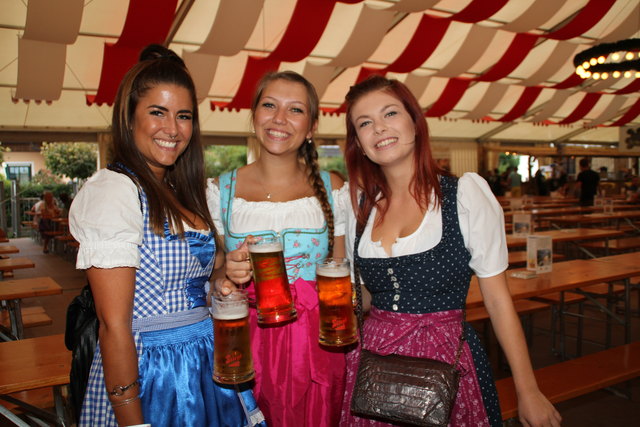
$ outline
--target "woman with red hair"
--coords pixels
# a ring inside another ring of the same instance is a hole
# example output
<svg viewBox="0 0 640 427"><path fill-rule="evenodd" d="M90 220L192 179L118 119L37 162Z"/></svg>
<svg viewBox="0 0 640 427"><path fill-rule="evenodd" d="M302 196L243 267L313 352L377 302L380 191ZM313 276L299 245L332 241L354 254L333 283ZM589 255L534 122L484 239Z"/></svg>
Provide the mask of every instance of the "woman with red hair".
<svg viewBox="0 0 640 427"><path fill-rule="evenodd" d="M338 201L349 214L347 220L346 248L364 283L371 308L362 330L363 347L377 354L398 354L436 359L453 364L462 333L465 339L459 364L462 375L449 425L501 425L499 404L487 357L473 328L464 321L463 313L471 276L476 273L496 333L511 367L519 398L519 415L524 425L559 425L561 417L537 387L519 319L513 307L504 272L508 264L503 212L485 180L475 173L466 173L458 179L438 166L431 153L427 124L417 100L403 83L378 76L374 76L352 87L347 95L347 141L345 154L350 180L350 196ZM343 404L341 425L386 425L379 421L357 416L349 411L359 358L359 350L348 354L347 390Z"/></svg>

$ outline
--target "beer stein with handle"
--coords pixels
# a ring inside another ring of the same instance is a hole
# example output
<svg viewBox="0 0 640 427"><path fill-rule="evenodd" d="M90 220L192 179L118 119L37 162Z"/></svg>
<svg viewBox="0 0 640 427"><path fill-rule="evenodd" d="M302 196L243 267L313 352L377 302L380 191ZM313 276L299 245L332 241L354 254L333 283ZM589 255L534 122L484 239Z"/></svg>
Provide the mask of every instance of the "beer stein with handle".
<svg viewBox="0 0 640 427"><path fill-rule="evenodd" d="M284 259L282 242L278 236L263 236L248 244L249 253L252 266L256 297L257 315L258 323L265 324L277 324L295 319L297 315L288 281Z"/></svg>
<svg viewBox="0 0 640 427"><path fill-rule="evenodd" d="M319 301L320 321L319 342L324 345L331 346L342 346L351 344L358 341L357 324L353 306L353 295L350 272L349 261L344 258L328 258L316 264L316 276Z"/></svg>
<svg viewBox="0 0 640 427"><path fill-rule="evenodd" d="M214 368L213 377L214 381L224 384L238 384L254 379L254 371L250 346L249 319L247 294L245 290L235 290L228 295L216 294L212 295L212 304L210 309L212 314L214 325Z"/></svg>

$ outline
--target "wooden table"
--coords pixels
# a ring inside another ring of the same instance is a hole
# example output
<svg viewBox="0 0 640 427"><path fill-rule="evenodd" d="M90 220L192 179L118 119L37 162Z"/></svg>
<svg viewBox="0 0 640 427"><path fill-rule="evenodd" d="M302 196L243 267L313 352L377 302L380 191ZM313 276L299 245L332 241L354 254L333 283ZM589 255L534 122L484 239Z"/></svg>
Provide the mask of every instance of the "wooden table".
<svg viewBox="0 0 640 427"><path fill-rule="evenodd" d="M544 203L554 203L558 202L563 203L577 204L580 200L576 198L564 197L541 196L531 195L527 195L520 198L532 202L533 204ZM514 197L500 196L495 197L499 202L504 205L509 205L511 200L519 198Z"/></svg>
<svg viewBox="0 0 640 427"><path fill-rule="evenodd" d="M595 258L593 254L586 249L578 245L576 242L586 240L590 240L601 239L605 240L605 251L608 251L608 238L619 237L624 235L623 231L608 229L582 228L577 229L572 229L550 230L542 231L534 233L534 235L545 236L551 236L553 243L562 242L569 242L576 245L576 247L590 257ZM527 242L527 237L518 237L511 235L506 235L507 246L509 249L526 246Z"/></svg>
<svg viewBox="0 0 640 427"><path fill-rule="evenodd" d="M71 364L71 352L66 349L64 341L64 334L0 343L0 398L21 406L24 410L32 413L53 423L59 423L64 414L64 410L60 407L62 403L61 392L61 387L69 383L69 376ZM53 387L58 415L46 411L24 405L24 403L7 395L11 393L35 389L44 387ZM8 410L0 404L0 409Z"/></svg>
<svg viewBox="0 0 640 427"><path fill-rule="evenodd" d="M18 269L32 268L36 266L33 261L28 258L24 257L17 258L0 259L0 280L3 280L5 271L12 271Z"/></svg>
<svg viewBox="0 0 640 427"><path fill-rule="evenodd" d="M66 349L64 341L64 334L0 343L0 361L2 375L0 375L0 394L7 394L44 387L68 384L71 358L71 352Z"/></svg>
<svg viewBox="0 0 640 427"><path fill-rule="evenodd" d="M10 330L11 336L5 334L0 331L0 335L6 335L5 338L9 339L21 339L23 336L23 329L21 303L22 299L27 298L62 294L62 287L50 277L35 277L37 278L20 279L3 281L0 285L0 301L6 301L6 307L9 312L9 317L11 322L11 326Z"/></svg>
<svg viewBox="0 0 640 427"><path fill-rule="evenodd" d="M635 230L640 232L640 228L630 220L640 218L640 210L623 210L610 213L597 212L585 214L566 215L562 216L544 217L539 218L542 220L549 220L552 224L573 225L581 226L581 225L606 223L610 224L615 221L617 224L621 220L623 220Z"/></svg>
<svg viewBox="0 0 640 427"><path fill-rule="evenodd" d="M512 222L513 213L526 213L531 214L532 222L540 224L542 217L566 215L571 214L580 214L594 212L594 207L582 207L578 206L549 208L539 208L534 206L532 209L516 211L508 210L504 210L505 222Z"/></svg>
<svg viewBox="0 0 640 427"><path fill-rule="evenodd" d="M9 254L19 253L19 249L16 247L12 245L0 245L0 255L4 255Z"/></svg>
<svg viewBox="0 0 640 427"><path fill-rule="evenodd" d="M561 292L560 309L564 308L564 297L562 292L567 291L583 293L580 288L591 285L604 282L622 281L625 287L625 298L624 319L620 319L616 314L599 304L600 309L611 319L624 326L625 332L625 343L629 343L631 339L631 323L630 278L640 275L640 265L637 254L624 254L610 257L586 260L573 260L553 264L553 272L538 274L536 278L526 279L511 277L511 272L527 271L523 268L506 271L508 286L513 300L536 297L551 293ZM473 275L467 299L467 308L479 307L484 304L476 276Z"/></svg>

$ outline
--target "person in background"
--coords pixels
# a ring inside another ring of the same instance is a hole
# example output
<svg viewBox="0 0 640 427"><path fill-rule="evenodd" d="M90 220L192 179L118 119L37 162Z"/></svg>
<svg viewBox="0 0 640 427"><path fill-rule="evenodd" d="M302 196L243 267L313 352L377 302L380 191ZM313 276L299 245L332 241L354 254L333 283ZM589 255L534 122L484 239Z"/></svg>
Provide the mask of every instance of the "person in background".
<svg viewBox="0 0 640 427"><path fill-rule="evenodd" d="M534 178L536 185L537 190L537 194L540 196L548 196L549 194L549 188L547 180L542 169L538 169L536 173Z"/></svg>
<svg viewBox="0 0 640 427"><path fill-rule="evenodd" d="M607 180L608 178L608 168L605 166L601 166L599 169L599 175L602 180Z"/></svg>
<svg viewBox="0 0 640 427"><path fill-rule="evenodd" d="M298 317L292 322L264 327L258 325L255 307L250 310L251 339L256 377L254 392L269 424L280 427L338 426L344 388L345 354L340 350L334 351L318 345L319 311L315 268L316 262L330 255L344 256L344 221L333 212L333 200L341 192L348 192L343 180L336 174L319 170L313 135L318 126L319 102L315 89L305 78L291 71L266 74L260 82L251 105L252 120L261 153L255 162L209 181L211 212L218 231L223 234L228 253L226 259L227 276L240 286L251 280L251 268L246 241L250 236L279 235L282 241L288 277ZM252 283L248 288L251 297L256 291Z"/></svg>
<svg viewBox="0 0 640 427"><path fill-rule="evenodd" d="M60 193L58 197L62 204L62 207L60 216L63 218L68 218L68 215L70 207L72 203L72 198L66 193Z"/></svg>
<svg viewBox="0 0 640 427"><path fill-rule="evenodd" d="M626 198L627 201L633 203L640 203L640 177L634 175L631 179L630 184L626 192L627 197Z"/></svg>
<svg viewBox="0 0 640 427"><path fill-rule="evenodd" d="M79 426L106 426L148 424L154 426L248 426L263 420L251 392L217 385L212 379L213 359L213 328L207 304L207 282L215 265L222 266L223 252L216 252L214 225L206 204L203 150L200 135L195 87L183 61L172 51L160 45L150 45L141 52L139 61L126 73L117 92L113 110L113 163L90 178L76 196L70 210L70 231L80 243L76 267L87 271L99 322L99 340L92 364L79 422Z"/></svg>
<svg viewBox="0 0 640 427"><path fill-rule="evenodd" d="M511 197L522 197L522 179L521 175L517 171L517 167L510 167L508 177L508 186L511 193Z"/></svg>
<svg viewBox="0 0 640 427"><path fill-rule="evenodd" d="M504 196L506 183L504 181L503 175L499 172L498 168L495 168L491 176L489 181L490 187L492 191L495 196Z"/></svg>
<svg viewBox="0 0 640 427"><path fill-rule="evenodd" d="M579 160L580 173L577 176L576 181L577 189L579 192L579 202L580 206L594 206L594 198L597 193L600 178L599 174L591 169L589 161L586 157Z"/></svg>
<svg viewBox="0 0 640 427"><path fill-rule="evenodd" d="M40 232L43 245L43 253L47 254L49 251L49 245L53 237L51 232L55 230L55 223L53 220L59 217L61 213L61 211L58 206L51 191L44 191L42 195L42 200L34 205L34 223L37 224L39 232Z"/></svg>
<svg viewBox="0 0 640 427"><path fill-rule="evenodd" d="M549 181L549 187L551 197L557 196L561 196L563 197L567 196L567 188L568 176L564 168L561 164L555 164L555 163L551 165L552 169L551 178Z"/></svg>
<svg viewBox="0 0 640 427"><path fill-rule="evenodd" d="M403 83L377 75L351 87L346 97L347 106L346 117L347 138L345 155L350 182L350 195L338 198L338 206L346 211L346 249L371 296L371 307L362 331L364 348L376 353L435 358L452 364L463 327L465 339L461 359L462 375L450 425L503 425L489 361L473 328L462 319L472 273L476 274L495 332L509 363L515 382L519 400L519 417L525 426L560 426L560 415L540 391L535 380L522 329L508 290L505 272L508 262L503 212L485 180L475 173L466 173L458 179L438 167L432 156L426 122L418 101ZM347 355L347 389L343 403L340 426L372 426L385 424L351 414L350 405L360 354L357 350Z"/></svg>

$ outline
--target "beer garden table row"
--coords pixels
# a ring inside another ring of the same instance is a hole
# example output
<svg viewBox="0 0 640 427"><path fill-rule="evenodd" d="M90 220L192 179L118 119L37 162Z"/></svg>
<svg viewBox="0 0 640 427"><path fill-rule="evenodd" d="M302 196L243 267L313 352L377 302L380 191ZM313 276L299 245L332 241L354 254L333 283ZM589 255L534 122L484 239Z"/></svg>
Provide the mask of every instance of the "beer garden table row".
<svg viewBox="0 0 640 427"><path fill-rule="evenodd" d="M0 337L8 339L21 339L23 336L22 303L22 299L27 298L62 294L62 287L50 277L38 277L27 279L0 281L0 299L8 311L10 323L10 331L1 331L5 327L0 327Z"/></svg>
<svg viewBox="0 0 640 427"><path fill-rule="evenodd" d="M593 254L578 244L579 241L605 239L605 252L608 248L608 239L623 236L625 233L619 230L611 229L581 228L574 228L572 229L566 229L539 231L533 234L539 236L549 236L554 243L570 243L591 258L596 258ZM527 237L515 236L508 233L506 240L508 249L527 246Z"/></svg>
<svg viewBox="0 0 640 427"><path fill-rule="evenodd" d="M539 218L557 216L562 216L576 214L585 214L599 212L603 212L603 207L587 206L589 207L578 206L571 206L569 207L547 208L534 208L526 211L522 210L518 211L514 211L508 209L504 211L505 220L510 221L514 213L530 213L533 218ZM640 206L637 204L628 204L624 205L615 205L613 209L616 212L631 210L637 210Z"/></svg>
<svg viewBox="0 0 640 427"><path fill-rule="evenodd" d="M553 293L561 292L561 309L563 309L564 301L564 291L581 292L580 288L595 284L621 281L625 288L624 293L624 306L622 318L599 302L594 301L608 318L624 326L624 341L628 344L631 340L631 301L630 294L631 286L630 278L640 275L640 264L638 260L639 253L627 253L629 254L618 255L586 260L581 259L555 263L551 272L538 274L535 278L525 279L511 276L513 272L526 271L524 268L506 271L508 286L513 300L533 298ZM467 299L467 308L479 307L484 304L476 275L472 279Z"/></svg>
<svg viewBox="0 0 640 427"><path fill-rule="evenodd" d="M632 220L640 218L640 210L624 210L610 213L597 212L595 213L568 215L548 217L541 217L540 220L549 220L553 226L559 227L559 225L575 225L579 226L591 224L604 224L615 225L618 229L621 219L635 231L640 232L640 228Z"/></svg>

